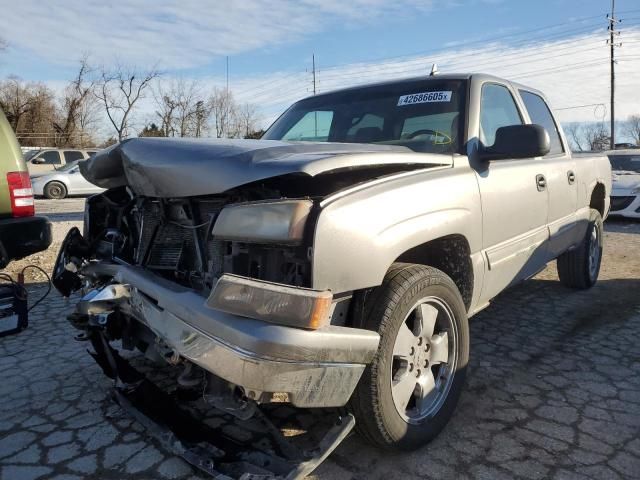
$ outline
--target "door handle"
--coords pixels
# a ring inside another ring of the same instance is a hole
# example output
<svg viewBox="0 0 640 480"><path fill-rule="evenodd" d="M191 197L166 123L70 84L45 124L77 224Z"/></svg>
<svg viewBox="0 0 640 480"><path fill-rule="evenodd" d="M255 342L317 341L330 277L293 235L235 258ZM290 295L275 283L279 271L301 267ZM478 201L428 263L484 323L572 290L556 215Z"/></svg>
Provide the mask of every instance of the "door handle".
<svg viewBox="0 0 640 480"><path fill-rule="evenodd" d="M575 173L572 171L568 171L567 173L568 183L571 185L575 183L575 178L576 180Z"/></svg>
<svg viewBox="0 0 640 480"><path fill-rule="evenodd" d="M544 191L546 188L546 179L543 174L538 174L536 177L536 182L538 191Z"/></svg>

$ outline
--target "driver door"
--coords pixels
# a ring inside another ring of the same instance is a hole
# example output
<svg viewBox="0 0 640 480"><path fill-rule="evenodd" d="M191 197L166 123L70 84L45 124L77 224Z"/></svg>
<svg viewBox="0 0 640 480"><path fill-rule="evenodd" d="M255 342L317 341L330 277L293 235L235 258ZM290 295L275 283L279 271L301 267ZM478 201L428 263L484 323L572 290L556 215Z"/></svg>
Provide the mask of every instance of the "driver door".
<svg viewBox="0 0 640 480"><path fill-rule="evenodd" d="M40 153L30 160L28 164L28 169L30 173L45 173L56 170L54 169L63 165L59 150L47 150Z"/></svg>
<svg viewBox="0 0 640 480"><path fill-rule="evenodd" d="M546 172L544 163L535 158L497 160L486 162L476 172L482 201L483 247L486 265L485 279L480 301L487 302L509 285L532 276L545 266L546 250L549 234L547 225L548 209L548 193L546 187ZM493 145L497 128L523 123L523 118L511 92L507 86L495 83L485 83L482 88L480 112L480 141L486 146Z"/></svg>

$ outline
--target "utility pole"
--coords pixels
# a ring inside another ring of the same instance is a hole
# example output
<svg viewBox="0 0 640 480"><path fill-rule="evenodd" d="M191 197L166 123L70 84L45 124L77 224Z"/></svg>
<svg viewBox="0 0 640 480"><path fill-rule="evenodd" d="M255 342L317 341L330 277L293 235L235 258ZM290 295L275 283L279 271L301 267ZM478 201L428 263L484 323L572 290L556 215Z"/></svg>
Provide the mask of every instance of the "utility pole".
<svg viewBox="0 0 640 480"><path fill-rule="evenodd" d="M610 16L608 15L610 36L609 40L610 48L610 148L612 151L615 147L615 62L615 48L620 45L615 43L615 36L617 32L615 30L616 23L620 23L615 17L615 0L612 0L611 12Z"/></svg>
<svg viewBox="0 0 640 480"><path fill-rule="evenodd" d="M315 58L315 54L312 54L312 65L313 85L313 94L315 97L316 93L316 75Z"/></svg>
<svg viewBox="0 0 640 480"><path fill-rule="evenodd" d="M225 105L224 126L224 130L227 130L224 134L225 138L228 138L229 121L230 111L230 107L229 84L229 56L226 56L226 83L225 102L224 100Z"/></svg>
<svg viewBox="0 0 640 480"><path fill-rule="evenodd" d="M315 97L316 93L316 73L315 58L315 54L312 54L312 65L313 87L313 94ZM317 111L314 111L314 125L315 137L317 140L318 134L318 130Z"/></svg>

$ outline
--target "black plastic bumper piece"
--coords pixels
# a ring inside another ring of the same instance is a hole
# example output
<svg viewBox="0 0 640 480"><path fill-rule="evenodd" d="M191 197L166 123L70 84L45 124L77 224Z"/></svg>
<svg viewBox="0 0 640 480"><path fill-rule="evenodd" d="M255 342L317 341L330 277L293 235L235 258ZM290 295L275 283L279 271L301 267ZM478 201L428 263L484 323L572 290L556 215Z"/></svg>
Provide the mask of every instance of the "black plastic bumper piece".
<svg viewBox="0 0 640 480"><path fill-rule="evenodd" d="M339 418L326 433L314 449L301 450L294 445L258 410L258 418L264 425L264 434L273 437L269 448L256 448L255 442L242 442L225 434L222 430L213 428L196 419L180 406L175 396L159 388L136 370L108 344L103 334L94 331L90 339L96 353L91 354L107 376L116 380L114 399L125 411L143 425L149 435L157 440L166 449L217 480L292 480L303 479L322 463L347 436L355 426L355 418L350 414Z"/></svg>
<svg viewBox="0 0 640 480"><path fill-rule="evenodd" d="M51 224L47 217L36 217L4 218L0 219L0 268L4 268L11 260L17 260L37 252L45 250L49 247L52 241L52 237Z"/></svg>

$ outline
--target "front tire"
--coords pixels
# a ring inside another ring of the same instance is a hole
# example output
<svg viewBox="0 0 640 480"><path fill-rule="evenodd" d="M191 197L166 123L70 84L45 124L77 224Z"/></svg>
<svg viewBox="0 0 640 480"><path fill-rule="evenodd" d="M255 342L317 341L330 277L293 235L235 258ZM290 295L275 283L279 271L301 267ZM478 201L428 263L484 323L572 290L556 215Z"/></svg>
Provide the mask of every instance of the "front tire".
<svg viewBox="0 0 640 480"><path fill-rule="evenodd" d="M592 287L597 281L601 264L603 245L603 221L601 215L597 210L591 209L589 222L586 234L582 242L574 249L563 253L557 260L557 267L559 278L562 284L569 288L580 289L587 289Z"/></svg>
<svg viewBox="0 0 640 480"><path fill-rule="evenodd" d="M53 181L44 186L44 196L49 199L61 199L65 198L67 194L67 189L63 183L55 181Z"/></svg>
<svg viewBox="0 0 640 480"><path fill-rule="evenodd" d="M394 264L387 274L382 285L374 290L365 305L362 327L378 332L381 336L377 353L372 363L366 369L348 405L356 417L356 428L365 439L378 446L402 450L419 448L435 437L444 427L452 415L463 387L469 353L469 332L465 305L455 284L444 272L428 266L409 264Z"/></svg>

